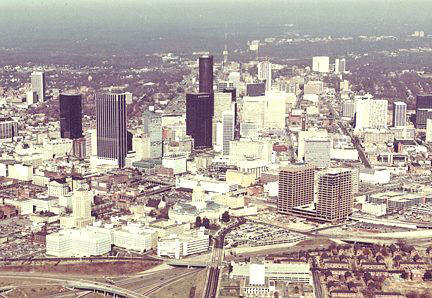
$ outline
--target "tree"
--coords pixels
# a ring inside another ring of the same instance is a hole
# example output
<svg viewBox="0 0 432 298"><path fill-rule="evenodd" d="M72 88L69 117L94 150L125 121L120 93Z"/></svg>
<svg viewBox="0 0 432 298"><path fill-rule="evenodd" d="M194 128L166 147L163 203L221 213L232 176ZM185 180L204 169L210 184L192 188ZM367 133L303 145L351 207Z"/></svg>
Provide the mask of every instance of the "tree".
<svg viewBox="0 0 432 298"><path fill-rule="evenodd" d="M226 223L230 221L230 216L228 211L225 211L222 215L222 220L225 224Z"/></svg>
<svg viewBox="0 0 432 298"><path fill-rule="evenodd" d="M428 271L425 272L423 279L426 280L432 280L432 272L428 270Z"/></svg>
<svg viewBox="0 0 432 298"><path fill-rule="evenodd" d="M363 255L368 256L371 254L371 250L367 248L366 247L363 251Z"/></svg>
<svg viewBox="0 0 432 298"><path fill-rule="evenodd" d="M405 279L405 280L409 278L409 273L405 271L401 274L401 278Z"/></svg>
<svg viewBox="0 0 432 298"><path fill-rule="evenodd" d="M209 229L210 225L210 222L208 218L204 218L203 217L202 224L206 229Z"/></svg>
<svg viewBox="0 0 432 298"><path fill-rule="evenodd" d="M370 280L372 280L372 276L370 272L365 272L363 276L363 278L366 283Z"/></svg>
<svg viewBox="0 0 432 298"><path fill-rule="evenodd" d="M397 250L398 252L398 249L395 244L391 244L389 248L392 254L393 257L393 255Z"/></svg>
<svg viewBox="0 0 432 298"><path fill-rule="evenodd" d="M382 256L387 257L389 255L388 251L386 247L383 247L381 250L381 252Z"/></svg>
<svg viewBox="0 0 432 298"><path fill-rule="evenodd" d="M202 221L200 216L197 216L196 219L195 223L195 227L197 227L197 228L202 226Z"/></svg>
<svg viewBox="0 0 432 298"><path fill-rule="evenodd" d="M421 260L421 258L417 253L413 258L414 262L419 262L417 261Z"/></svg>

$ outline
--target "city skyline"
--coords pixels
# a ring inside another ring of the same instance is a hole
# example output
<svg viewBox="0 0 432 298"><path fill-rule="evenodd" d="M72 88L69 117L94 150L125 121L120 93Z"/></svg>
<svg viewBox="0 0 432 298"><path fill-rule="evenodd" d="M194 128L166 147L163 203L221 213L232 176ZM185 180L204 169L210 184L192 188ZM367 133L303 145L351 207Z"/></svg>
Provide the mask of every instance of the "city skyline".
<svg viewBox="0 0 432 298"><path fill-rule="evenodd" d="M111 296L115 297L264 298L276 297L335 298L363 297L420 298L432 297L432 41L432 24L429 14L432 4L426 1L354 0L218 0L126 0L122 1L106 0L0 0L0 261L0 292L4 297Z"/></svg>

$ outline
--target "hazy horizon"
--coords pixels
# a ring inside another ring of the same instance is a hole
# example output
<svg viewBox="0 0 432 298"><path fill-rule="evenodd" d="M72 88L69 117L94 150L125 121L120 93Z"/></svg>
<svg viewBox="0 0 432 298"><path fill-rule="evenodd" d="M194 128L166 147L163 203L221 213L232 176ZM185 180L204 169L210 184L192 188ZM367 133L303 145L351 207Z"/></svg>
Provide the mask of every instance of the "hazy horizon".
<svg viewBox="0 0 432 298"><path fill-rule="evenodd" d="M160 47L168 48L175 47L170 43L177 43L179 49L186 45L199 49L207 43L209 48L218 47L226 31L240 44L250 39L267 37L271 34L278 35L285 31L284 24L294 24L294 29L304 34L321 35L400 34L416 30L432 31L432 22L429 13L432 9L432 1L348 0L269 0L265 1L231 0L216 1L212 0L149 0L145 1L131 0L116 1L112 0L0 0L0 37L4 47L33 47L43 49L76 47L82 45L93 48L103 45L115 49L141 48L145 51L152 52ZM168 41L165 47L160 41Z"/></svg>

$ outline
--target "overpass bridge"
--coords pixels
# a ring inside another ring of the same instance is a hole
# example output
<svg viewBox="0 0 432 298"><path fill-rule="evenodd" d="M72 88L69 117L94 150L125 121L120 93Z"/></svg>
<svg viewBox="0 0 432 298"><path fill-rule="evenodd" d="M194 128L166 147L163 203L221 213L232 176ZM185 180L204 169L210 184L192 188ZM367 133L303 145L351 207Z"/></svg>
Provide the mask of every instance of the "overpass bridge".
<svg viewBox="0 0 432 298"><path fill-rule="evenodd" d="M185 260L171 260L166 262L166 264L174 267L185 267L192 268L190 267L197 268L204 268L209 266L209 262L205 261Z"/></svg>

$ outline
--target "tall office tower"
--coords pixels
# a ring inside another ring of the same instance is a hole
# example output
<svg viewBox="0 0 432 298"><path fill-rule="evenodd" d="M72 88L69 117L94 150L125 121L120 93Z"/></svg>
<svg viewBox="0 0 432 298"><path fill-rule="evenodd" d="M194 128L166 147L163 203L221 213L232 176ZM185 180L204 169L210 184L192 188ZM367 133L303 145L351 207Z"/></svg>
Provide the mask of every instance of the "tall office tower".
<svg viewBox="0 0 432 298"><path fill-rule="evenodd" d="M99 159L116 162L119 168L123 168L125 165L125 160L127 153L127 122L126 99L126 93L107 93L96 96L96 114L97 124L96 128L97 132L97 155Z"/></svg>
<svg viewBox="0 0 432 298"><path fill-rule="evenodd" d="M230 110L232 111L224 111L222 114L222 120L223 130L222 134L223 134L222 138L223 142L223 155L228 156L230 152L230 143L233 139L234 141L235 121L235 115L233 109Z"/></svg>
<svg viewBox="0 0 432 298"><path fill-rule="evenodd" d="M156 159L162 157L162 150L163 146L162 141L162 124L160 115L152 111L146 110L143 114L143 128L146 135L149 141L149 153L151 159Z"/></svg>
<svg viewBox="0 0 432 298"><path fill-rule="evenodd" d="M32 91L34 91L37 93L38 101L40 102L44 102L45 96L46 87L45 76L44 72L38 71L32 72L31 79Z"/></svg>
<svg viewBox="0 0 432 298"><path fill-rule="evenodd" d="M286 214L290 212L295 207L306 205L313 203L314 197L314 180L315 170L314 166L305 164L293 164L288 167L282 168L279 173L279 188L277 204L278 212Z"/></svg>
<svg viewBox="0 0 432 298"><path fill-rule="evenodd" d="M206 55L206 56L199 57L199 93L213 93L213 57L211 54L210 56Z"/></svg>
<svg viewBox="0 0 432 298"><path fill-rule="evenodd" d="M233 87L227 87L222 90L223 93L230 93L231 95L232 102L236 102L237 96L237 89Z"/></svg>
<svg viewBox="0 0 432 298"><path fill-rule="evenodd" d="M81 159L88 157L90 152L87 152L87 148L86 139L85 137L81 137L73 140L73 154L76 158Z"/></svg>
<svg viewBox="0 0 432 298"><path fill-rule="evenodd" d="M339 72L341 73L345 73L346 71L346 59L344 58L340 60L339 65Z"/></svg>
<svg viewBox="0 0 432 298"><path fill-rule="evenodd" d="M246 84L246 95L249 96L263 96L265 95L266 85L265 83L250 83Z"/></svg>
<svg viewBox="0 0 432 298"><path fill-rule="evenodd" d="M427 143L431 143L432 141L432 119L430 118L426 120L426 138L425 140Z"/></svg>
<svg viewBox="0 0 432 298"><path fill-rule="evenodd" d="M240 83L241 77L241 76L240 72L230 72L229 77L228 75L228 80L231 84L232 81L232 86L237 89L238 89Z"/></svg>
<svg viewBox="0 0 432 298"><path fill-rule="evenodd" d="M74 221L74 226L80 228L90 224L92 222L91 211L92 198L91 193L87 190L79 189L74 192L72 199L72 217Z"/></svg>
<svg viewBox="0 0 432 298"><path fill-rule="evenodd" d="M340 169L334 168L328 170L319 177L318 182L318 187L317 216L324 220L332 222L340 222L346 220L352 212L354 202L352 186L352 172L348 169Z"/></svg>
<svg viewBox="0 0 432 298"><path fill-rule="evenodd" d="M335 60L334 69L334 73L339 74L337 73L341 73L339 71L340 63L340 59L336 58Z"/></svg>
<svg viewBox="0 0 432 298"><path fill-rule="evenodd" d="M346 117L353 118L355 114L355 104L353 100L347 100L343 102L343 106L342 113L343 117Z"/></svg>
<svg viewBox="0 0 432 298"><path fill-rule="evenodd" d="M222 125L222 114L224 111L231 110L233 102L232 101L232 93L230 92L217 92L215 93L214 94L214 107L212 123L212 139L213 145L215 145L217 141L217 139L221 140L222 135L218 136L217 135L217 127L218 123ZM222 133L222 130L220 130L220 133Z"/></svg>
<svg viewBox="0 0 432 298"><path fill-rule="evenodd" d="M225 42L223 54L223 65L225 66L227 64L228 60L228 54L227 39L228 35L226 31L224 37L225 38ZM227 24L225 24L225 30L227 30Z"/></svg>
<svg viewBox="0 0 432 298"><path fill-rule="evenodd" d="M268 61L263 61L258 63L258 79L261 80L265 80L266 84L266 90L271 90L272 82L272 64Z"/></svg>
<svg viewBox="0 0 432 298"><path fill-rule="evenodd" d="M345 73L346 69L346 59L335 59L335 68L334 72L338 74L341 73Z"/></svg>
<svg viewBox="0 0 432 298"><path fill-rule="evenodd" d="M330 160L331 142L329 138L312 138L308 139L305 139L304 148L304 158L305 162L313 165L319 168L326 168L330 166Z"/></svg>
<svg viewBox="0 0 432 298"><path fill-rule="evenodd" d="M194 139L194 144L195 148L208 148L212 147L212 122L214 111L214 97L213 93L196 93L192 94L186 94L186 133Z"/></svg>
<svg viewBox="0 0 432 298"><path fill-rule="evenodd" d="M315 56L317 57L313 57L312 66L312 71L317 72L324 73L328 73L330 70L330 64L329 60L330 60L328 56Z"/></svg>
<svg viewBox="0 0 432 298"><path fill-rule="evenodd" d="M393 103L393 127L402 127L406 126L406 121L407 105L406 103L399 101Z"/></svg>
<svg viewBox="0 0 432 298"><path fill-rule="evenodd" d="M77 139L83 137L82 124L82 100L81 95L77 92L71 91L69 92L61 93L59 97L60 123L60 132L61 138Z"/></svg>
<svg viewBox="0 0 432 298"><path fill-rule="evenodd" d="M417 95L416 102L416 128L423 129L427 128L426 127L426 120L430 118L432 118L432 94L420 94L422 95Z"/></svg>
<svg viewBox="0 0 432 298"><path fill-rule="evenodd" d="M0 117L0 140L3 139L11 139L18 135L18 122L9 117L7 118Z"/></svg>
<svg viewBox="0 0 432 298"><path fill-rule="evenodd" d="M383 129L387 128L388 104L388 100L382 100L374 99L370 96L355 99L355 130L359 130L371 128L374 129Z"/></svg>
<svg viewBox="0 0 432 298"><path fill-rule="evenodd" d="M342 92L351 90L350 89L350 85L348 80L344 80L340 82L340 91Z"/></svg>
<svg viewBox="0 0 432 298"><path fill-rule="evenodd" d="M26 102L29 106L30 105L34 104L38 102L37 96L37 92L33 91L28 91L26 94Z"/></svg>
<svg viewBox="0 0 432 298"><path fill-rule="evenodd" d="M216 92L223 92L225 89L230 88L234 88L234 83L229 81L218 81L216 90L218 91Z"/></svg>

